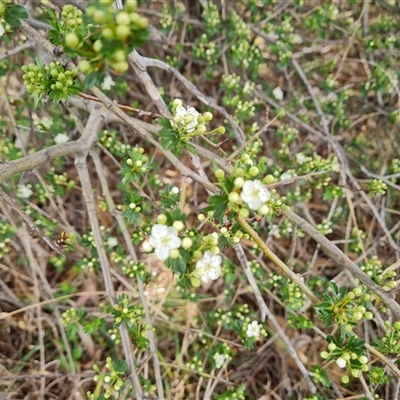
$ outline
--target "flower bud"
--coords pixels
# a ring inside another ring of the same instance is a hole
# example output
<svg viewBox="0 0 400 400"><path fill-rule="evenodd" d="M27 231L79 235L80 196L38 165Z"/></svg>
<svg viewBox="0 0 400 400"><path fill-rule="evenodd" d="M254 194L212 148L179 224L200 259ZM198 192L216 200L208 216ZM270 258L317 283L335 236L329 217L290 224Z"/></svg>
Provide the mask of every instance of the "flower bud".
<svg viewBox="0 0 400 400"><path fill-rule="evenodd" d="M131 21L130 15L126 12L125 11L121 11L115 16L115 20L118 25L129 25Z"/></svg>
<svg viewBox="0 0 400 400"><path fill-rule="evenodd" d="M264 216L268 214L269 212L269 207L265 204L263 204L258 210L258 214Z"/></svg>
<svg viewBox="0 0 400 400"><path fill-rule="evenodd" d="M221 169L217 169L215 172L215 175L218 180L220 180L224 179L225 175L225 171Z"/></svg>
<svg viewBox="0 0 400 400"><path fill-rule="evenodd" d="M170 251L169 256L171 259L175 259L179 257L180 255L179 250L177 249L173 249L171 250Z"/></svg>
<svg viewBox="0 0 400 400"><path fill-rule="evenodd" d="M243 186L245 181L244 180L242 177L237 177L234 181L234 187L237 189L241 189Z"/></svg>
<svg viewBox="0 0 400 400"><path fill-rule="evenodd" d="M93 50L97 53L102 49L103 45L102 41L99 39L95 41L92 47L93 47Z"/></svg>
<svg viewBox="0 0 400 400"><path fill-rule="evenodd" d="M179 232L183 230L185 226L183 222L178 220L173 222L173 226L176 230L177 231Z"/></svg>
<svg viewBox="0 0 400 400"><path fill-rule="evenodd" d="M79 47L78 46L80 42L79 38L76 33L72 32L70 32L66 35L65 40L65 44L69 47L73 49L77 47Z"/></svg>
<svg viewBox="0 0 400 400"><path fill-rule="evenodd" d="M187 249L189 249L193 244L193 243L192 239L188 237L184 237L182 240L181 244L182 248Z"/></svg>
<svg viewBox="0 0 400 400"><path fill-rule="evenodd" d="M152 251L153 249L152 245L148 242L150 241L144 241L142 244L142 250L147 253Z"/></svg>
<svg viewBox="0 0 400 400"><path fill-rule="evenodd" d="M336 362L337 366L340 368L345 368L345 367L347 363L345 359L341 357L337 359Z"/></svg>
<svg viewBox="0 0 400 400"><path fill-rule="evenodd" d="M191 123L191 121L192 123L194 118L193 115L188 113L189 114L185 114L184 118L183 118L185 126L186 125L187 125Z"/></svg>
<svg viewBox="0 0 400 400"><path fill-rule="evenodd" d="M255 166L252 166L249 170L249 172L250 176L255 177L259 174L259 168Z"/></svg>
<svg viewBox="0 0 400 400"><path fill-rule="evenodd" d="M176 98L176 100L175 98L172 102L172 106L173 108L177 108L178 107L183 105L181 104L183 104L181 99Z"/></svg>
<svg viewBox="0 0 400 400"><path fill-rule="evenodd" d="M213 115L212 113L207 111L208 112L203 113L203 117L205 122L207 123L211 121L213 119Z"/></svg>
<svg viewBox="0 0 400 400"><path fill-rule="evenodd" d="M159 214L156 219L159 224L165 225L167 221L167 218L165 214Z"/></svg>
<svg viewBox="0 0 400 400"><path fill-rule="evenodd" d="M248 208L241 208L239 211L239 215L243 218L248 218L250 214L250 212Z"/></svg>
<svg viewBox="0 0 400 400"><path fill-rule="evenodd" d="M116 28L115 32L118 39L123 40L130 36L131 32L130 28L126 25L118 25Z"/></svg>
<svg viewBox="0 0 400 400"><path fill-rule="evenodd" d="M231 192L230 194L229 192L228 198L229 202L237 204L239 203L241 199L240 198L239 194L236 192Z"/></svg>
<svg viewBox="0 0 400 400"><path fill-rule="evenodd" d="M335 343L331 342L330 344L329 342L328 348L331 352L332 351L336 350L337 347Z"/></svg>
<svg viewBox="0 0 400 400"><path fill-rule="evenodd" d="M102 35L105 39L110 40L114 37L114 33L112 29L108 27L107 27L103 29L101 35L102 33Z"/></svg>

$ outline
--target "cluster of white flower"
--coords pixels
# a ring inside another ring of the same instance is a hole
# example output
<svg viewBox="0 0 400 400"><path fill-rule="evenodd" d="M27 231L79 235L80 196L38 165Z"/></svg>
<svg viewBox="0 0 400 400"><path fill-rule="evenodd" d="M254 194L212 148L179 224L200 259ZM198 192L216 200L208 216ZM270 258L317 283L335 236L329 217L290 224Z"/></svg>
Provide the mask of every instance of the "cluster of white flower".
<svg viewBox="0 0 400 400"><path fill-rule="evenodd" d="M231 359L232 358L228 355L223 354L219 353L215 353L213 357L214 359L216 368L218 369L223 367L225 363Z"/></svg>
<svg viewBox="0 0 400 400"><path fill-rule="evenodd" d="M186 132L190 133L194 132L198 125L198 118L200 114L194 107L188 107L186 110L181 104L177 103L179 105L175 108L173 122L171 122L172 126L179 128L183 126ZM175 101L178 102L177 98Z"/></svg>
<svg viewBox="0 0 400 400"><path fill-rule="evenodd" d="M246 335L250 338L253 337L257 340L258 340L260 336L260 332L261 328L258 322L256 321L252 321L247 327Z"/></svg>

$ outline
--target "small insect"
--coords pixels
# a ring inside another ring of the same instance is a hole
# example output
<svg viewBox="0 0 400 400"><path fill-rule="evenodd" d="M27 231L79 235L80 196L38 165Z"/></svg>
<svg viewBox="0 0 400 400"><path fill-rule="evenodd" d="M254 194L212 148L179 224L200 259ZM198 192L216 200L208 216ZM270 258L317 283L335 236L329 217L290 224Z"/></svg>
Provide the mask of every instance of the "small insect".
<svg viewBox="0 0 400 400"><path fill-rule="evenodd" d="M56 241L57 245L61 248L63 248L67 247L71 249L72 247L72 245L75 239L75 235L67 233L67 232L64 231L60 233L56 239Z"/></svg>
<svg viewBox="0 0 400 400"><path fill-rule="evenodd" d="M67 241L69 237L69 235L68 233L63 231L58 236L56 240L56 244L57 243L59 247L63 248L67 246L66 240Z"/></svg>

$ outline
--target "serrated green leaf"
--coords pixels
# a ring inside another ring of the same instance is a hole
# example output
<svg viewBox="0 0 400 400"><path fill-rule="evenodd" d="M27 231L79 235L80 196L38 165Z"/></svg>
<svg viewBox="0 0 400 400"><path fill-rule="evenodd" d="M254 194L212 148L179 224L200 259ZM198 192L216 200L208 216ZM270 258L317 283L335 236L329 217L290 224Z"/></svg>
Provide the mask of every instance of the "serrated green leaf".
<svg viewBox="0 0 400 400"><path fill-rule="evenodd" d="M164 117L161 117L157 119L158 124L162 126L163 128L170 129L172 128L171 123L171 122L168 118Z"/></svg>

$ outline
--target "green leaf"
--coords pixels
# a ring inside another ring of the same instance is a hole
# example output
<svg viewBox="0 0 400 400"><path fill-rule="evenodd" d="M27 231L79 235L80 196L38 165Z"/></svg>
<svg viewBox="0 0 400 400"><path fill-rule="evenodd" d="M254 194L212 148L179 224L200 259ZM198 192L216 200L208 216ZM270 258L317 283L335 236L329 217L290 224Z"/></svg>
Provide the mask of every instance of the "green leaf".
<svg viewBox="0 0 400 400"><path fill-rule="evenodd" d="M103 71L95 71L86 75L84 82L85 87L90 88L96 85L100 85L103 83L105 75L105 72Z"/></svg>
<svg viewBox="0 0 400 400"><path fill-rule="evenodd" d="M228 202L224 203L222 203L217 206L216 207L213 216L213 218L217 218L215 219L221 218L224 216L228 206Z"/></svg>
<svg viewBox="0 0 400 400"><path fill-rule="evenodd" d="M28 18L28 14L26 9L22 6L18 5L8 5L5 10L4 17L6 22L12 27L18 27L22 24L21 23L20 19L26 19Z"/></svg>
<svg viewBox="0 0 400 400"><path fill-rule="evenodd" d="M170 129L171 130L172 128L170 119L169 119L165 117L161 117L157 119L157 121L162 127L166 129Z"/></svg>
<svg viewBox="0 0 400 400"><path fill-rule="evenodd" d="M223 203L227 203L228 202L228 198L227 195L223 194L224 195L215 195L211 196L208 200L209 204L218 205Z"/></svg>

